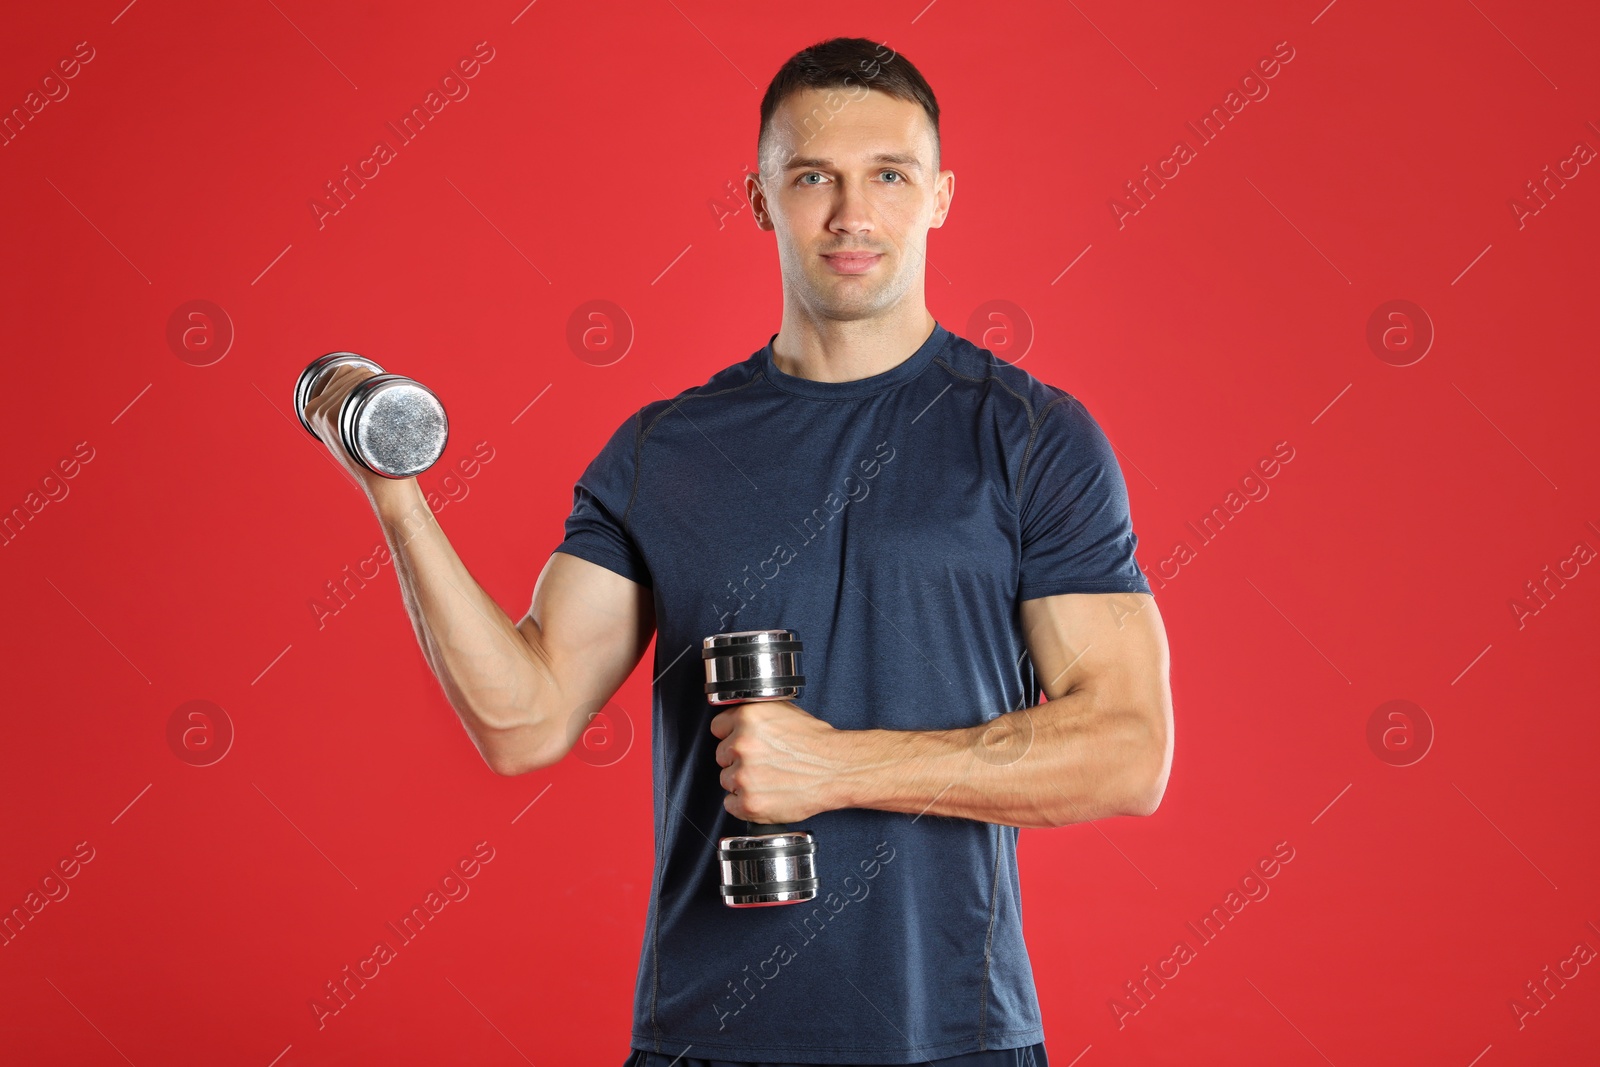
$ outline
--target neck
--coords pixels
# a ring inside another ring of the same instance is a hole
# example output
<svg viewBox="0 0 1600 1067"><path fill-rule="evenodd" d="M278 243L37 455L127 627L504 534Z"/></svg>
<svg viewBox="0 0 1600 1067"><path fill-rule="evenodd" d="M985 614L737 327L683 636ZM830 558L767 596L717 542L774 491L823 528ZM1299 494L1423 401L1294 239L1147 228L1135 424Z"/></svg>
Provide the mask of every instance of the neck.
<svg viewBox="0 0 1600 1067"><path fill-rule="evenodd" d="M870 319L844 320L818 317L794 310L786 303L781 330L772 342L773 361L780 371L796 377L825 382L853 381L886 372L910 357L932 333L936 320L920 302L885 316Z"/></svg>

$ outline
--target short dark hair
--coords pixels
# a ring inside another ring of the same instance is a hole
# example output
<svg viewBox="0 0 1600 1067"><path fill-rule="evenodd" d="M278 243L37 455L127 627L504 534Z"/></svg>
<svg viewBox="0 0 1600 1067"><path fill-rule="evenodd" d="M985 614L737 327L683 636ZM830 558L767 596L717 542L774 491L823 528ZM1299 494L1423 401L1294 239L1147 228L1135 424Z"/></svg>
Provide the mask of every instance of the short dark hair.
<svg viewBox="0 0 1600 1067"><path fill-rule="evenodd" d="M836 37L809 46L790 57L772 79L761 101L758 140L758 168L763 165L772 119L781 103L791 94L806 89L824 89L863 86L922 106L931 123L934 155L933 164L937 173L940 153L939 107L932 89L918 70L908 59L882 44L860 37Z"/></svg>

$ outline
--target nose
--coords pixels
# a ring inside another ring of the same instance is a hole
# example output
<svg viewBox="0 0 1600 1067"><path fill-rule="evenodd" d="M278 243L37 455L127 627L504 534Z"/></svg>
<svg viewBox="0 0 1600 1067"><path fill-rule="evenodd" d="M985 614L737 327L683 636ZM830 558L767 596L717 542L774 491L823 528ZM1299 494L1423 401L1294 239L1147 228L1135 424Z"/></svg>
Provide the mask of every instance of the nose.
<svg viewBox="0 0 1600 1067"><path fill-rule="evenodd" d="M865 181L859 185L846 181L840 181L838 199L829 228L836 232L858 234L869 234L875 231L876 210Z"/></svg>

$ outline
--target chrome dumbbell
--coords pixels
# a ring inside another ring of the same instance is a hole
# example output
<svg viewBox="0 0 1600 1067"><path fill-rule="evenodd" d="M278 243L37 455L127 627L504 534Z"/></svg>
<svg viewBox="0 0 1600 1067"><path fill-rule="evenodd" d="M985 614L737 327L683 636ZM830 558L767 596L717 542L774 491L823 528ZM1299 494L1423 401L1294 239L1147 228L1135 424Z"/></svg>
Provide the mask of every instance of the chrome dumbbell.
<svg viewBox="0 0 1600 1067"><path fill-rule="evenodd" d="M720 889L724 903L731 907L753 907L803 902L815 898L819 882L815 869L816 839L810 831L777 824L746 823L747 834L719 838ZM791 700L799 698L804 682L799 659L803 646L792 630L776 629L716 634L703 639L702 656L705 668L705 692L710 705L725 705L764 700Z"/></svg>
<svg viewBox="0 0 1600 1067"><path fill-rule="evenodd" d="M403 375L385 373L378 363L351 352L332 352L315 359L301 372L294 389L294 411L309 434L316 435L306 416L306 405L338 367L355 365L371 369L377 373L359 382L342 401L337 421L341 443L350 456L367 469L382 476L399 479L415 476L431 467L444 452L448 436L448 422L442 405L432 390Z"/></svg>

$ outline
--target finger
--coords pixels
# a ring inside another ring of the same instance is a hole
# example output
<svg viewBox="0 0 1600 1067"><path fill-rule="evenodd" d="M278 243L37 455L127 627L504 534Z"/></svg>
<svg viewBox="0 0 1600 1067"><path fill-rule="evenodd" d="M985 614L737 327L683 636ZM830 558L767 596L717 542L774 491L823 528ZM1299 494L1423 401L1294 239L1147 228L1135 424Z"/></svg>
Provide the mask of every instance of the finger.
<svg viewBox="0 0 1600 1067"><path fill-rule="evenodd" d="M348 368L340 366L324 379L320 387L308 400L308 408L315 414L311 417L324 417L335 421L343 399L354 383L342 383L338 380Z"/></svg>
<svg viewBox="0 0 1600 1067"><path fill-rule="evenodd" d="M319 374L312 384L306 395L307 402L317 399L330 385L334 374Z"/></svg>
<svg viewBox="0 0 1600 1067"><path fill-rule="evenodd" d="M308 396L308 400L317 398L327 394L332 395L334 383L350 371L356 369L353 365L342 365L334 368L331 373L322 374L318 376Z"/></svg>
<svg viewBox="0 0 1600 1067"><path fill-rule="evenodd" d="M310 395L310 400L319 400L336 413L346 397L362 381L367 378L376 376L378 372L369 367L357 365L345 365L337 367L321 381L320 389Z"/></svg>
<svg viewBox="0 0 1600 1067"><path fill-rule="evenodd" d="M373 378L379 373L368 366L336 366L331 374L320 380L320 388L306 400L307 408L325 417L332 426L338 426L339 413L347 397L368 378Z"/></svg>

